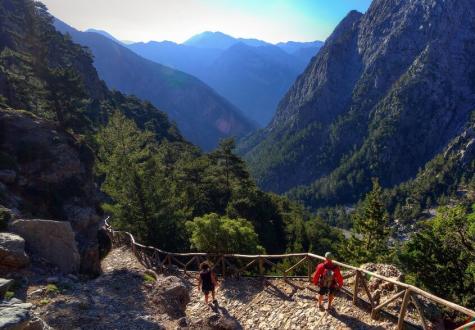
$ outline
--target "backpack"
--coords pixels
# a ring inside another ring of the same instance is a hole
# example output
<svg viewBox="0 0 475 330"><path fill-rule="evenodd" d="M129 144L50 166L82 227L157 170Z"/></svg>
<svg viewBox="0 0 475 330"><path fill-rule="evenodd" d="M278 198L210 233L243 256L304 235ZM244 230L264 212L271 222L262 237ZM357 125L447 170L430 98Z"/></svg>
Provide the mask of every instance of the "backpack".
<svg viewBox="0 0 475 330"><path fill-rule="evenodd" d="M326 265L323 273L320 278L319 285L320 287L329 288L333 286L335 280L335 276L334 271L335 267L333 266L328 266Z"/></svg>

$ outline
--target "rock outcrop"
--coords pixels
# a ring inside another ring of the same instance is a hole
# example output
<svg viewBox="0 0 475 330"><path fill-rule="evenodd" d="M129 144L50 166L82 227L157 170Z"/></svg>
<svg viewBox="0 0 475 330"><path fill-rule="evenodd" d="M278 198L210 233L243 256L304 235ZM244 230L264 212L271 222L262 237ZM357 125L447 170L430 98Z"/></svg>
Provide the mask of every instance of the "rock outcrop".
<svg viewBox="0 0 475 330"><path fill-rule="evenodd" d="M27 248L33 253L40 256L55 265L59 267L60 271L64 273L75 273L79 271L80 267L80 258L74 233L69 222L36 219L26 220L19 219L12 222L10 226L10 230L20 235L26 240Z"/></svg>
<svg viewBox="0 0 475 330"><path fill-rule="evenodd" d="M7 330L44 330L51 329L40 318L34 317L31 311L33 305L29 303L24 303L17 299L14 298L7 302L0 302L0 329Z"/></svg>
<svg viewBox="0 0 475 330"><path fill-rule="evenodd" d="M154 295L156 298L156 303L164 309L163 312L173 316L173 317L177 318L181 317L185 315L186 306L190 301L189 289L185 283L179 278L175 276L169 276L167 277L159 276L155 288Z"/></svg>
<svg viewBox="0 0 475 330"><path fill-rule="evenodd" d="M0 233L0 270L5 271L17 269L25 267L29 264L29 258L25 252L25 240L21 237L15 234L9 233Z"/></svg>
<svg viewBox="0 0 475 330"><path fill-rule="evenodd" d="M42 218L68 221L71 225L81 258L80 271L98 274L100 270L99 252L97 234L101 221L98 211L97 189L93 180L92 169L94 156L91 150L85 145L79 142L71 135L65 132L55 123L43 120L25 112L0 109L0 169L9 171L0 185L0 204L10 209L20 209L23 218Z"/></svg>

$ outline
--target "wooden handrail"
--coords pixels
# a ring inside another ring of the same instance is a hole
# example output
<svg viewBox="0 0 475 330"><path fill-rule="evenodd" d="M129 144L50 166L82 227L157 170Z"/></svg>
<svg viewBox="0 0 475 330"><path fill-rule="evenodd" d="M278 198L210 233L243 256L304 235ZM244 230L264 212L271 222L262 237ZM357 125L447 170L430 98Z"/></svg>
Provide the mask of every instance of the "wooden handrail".
<svg viewBox="0 0 475 330"><path fill-rule="evenodd" d="M475 311L441 298L412 285L395 280L373 272L337 261L333 261L333 263L343 268L354 271L355 280L353 292L347 291L353 295L353 303L356 303L358 299L358 289L360 284L362 285L371 305L372 316L375 317L380 310L391 302L403 297L399 315L398 329L402 329L407 307L412 302L415 306L420 316L423 328L427 327L423 312L416 295L419 295L431 301L471 317L475 317ZM114 239L116 235L125 235L130 243L132 249L139 261L147 267L151 264L150 257L143 251L152 251L154 256L158 259L158 264L162 270L167 264L171 265L173 260L184 268L186 273L187 268L195 259L199 265L199 261L200 257L207 258L212 257L216 257L221 266L224 275L225 264L229 264L228 273L232 274L231 268L235 268L235 272L238 276L247 268L257 262L259 267L259 274L263 277L265 272L264 263L275 266L276 264L266 259L279 259L299 257L299 261L288 269L283 271L283 275L273 275L272 278L288 278L287 274L306 260L308 261L307 268L307 277L310 281L310 264L312 259L317 260L325 260L325 257L310 253L298 253L267 255L262 255L230 254L190 252L191 253L178 253L165 251L152 246L146 246L136 242L134 237L131 233L123 231L116 231L108 224L108 217L105 221L105 227L111 234ZM374 303L363 274L394 284L402 290L384 302L377 306ZM229 262L228 258L247 259L252 259L243 266L239 268ZM177 260L175 257L193 257L190 261L183 263ZM165 255L161 262L159 254Z"/></svg>

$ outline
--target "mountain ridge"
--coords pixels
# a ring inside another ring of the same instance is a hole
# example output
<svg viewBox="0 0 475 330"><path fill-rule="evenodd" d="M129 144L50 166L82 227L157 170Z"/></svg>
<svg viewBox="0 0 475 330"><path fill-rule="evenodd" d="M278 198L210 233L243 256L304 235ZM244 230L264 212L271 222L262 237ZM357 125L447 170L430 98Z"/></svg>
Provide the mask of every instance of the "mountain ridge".
<svg viewBox="0 0 475 330"><path fill-rule="evenodd" d="M111 88L115 88L123 92L136 95L141 98L150 100L154 105L164 110L174 120L187 139L197 144L206 150L210 150L216 146L220 138L233 136L238 137L245 135L254 129L254 125L244 117L238 109L197 78L140 57L127 48L97 33L81 32L56 19L55 27L64 33L69 33L75 42L90 48L94 55L94 63L101 77Z"/></svg>
<svg viewBox="0 0 475 330"><path fill-rule="evenodd" d="M293 48L302 51L286 52L286 43L281 47L256 39L234 38L220 32L204 32L193 37L187 42L180 44L168 41L141 43L137 43L126 46L136 53L150 60L184 71L197 77L208 84L244 112L246 116L261 126L266 125L274 113L279 100L297 77L303 70L308 62L319 50L321 43L292 43Z"/></svg>
<svg viewBox="0 0 475 330"><path fill-rule="evenodd" d="M375 0L365 14L350 12L327 40L323 48L281 101L277 112L271 123L263 130L246 139L239 147L262 188L282 193L296 188L295 196L310 203L314 207L355 202L369 189L371 176L379 177L384 187L390 187L415 176L418 169L440 152L449 141L465 127L471 110L475 109L475 96L472 91L474 66L470 59L474 54L475 26L467 17L475 17L475 5L466 1L414 1L409 3L384 0Z"/></svg>

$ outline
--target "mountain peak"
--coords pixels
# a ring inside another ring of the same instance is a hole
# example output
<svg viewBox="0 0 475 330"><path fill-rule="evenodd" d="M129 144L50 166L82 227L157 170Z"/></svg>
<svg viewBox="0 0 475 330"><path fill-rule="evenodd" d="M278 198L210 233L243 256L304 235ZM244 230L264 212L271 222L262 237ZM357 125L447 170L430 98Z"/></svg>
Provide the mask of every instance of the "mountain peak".
<svg viewBox="0 0 475 330"><path fill-rule="evenodd" d="M209 48L226 49L234 45L237 41L236 39L230 36L218 31L214 32L210 31L205 31L190 38L183 43L185 45L198 47L203 48Z"/></svg>

